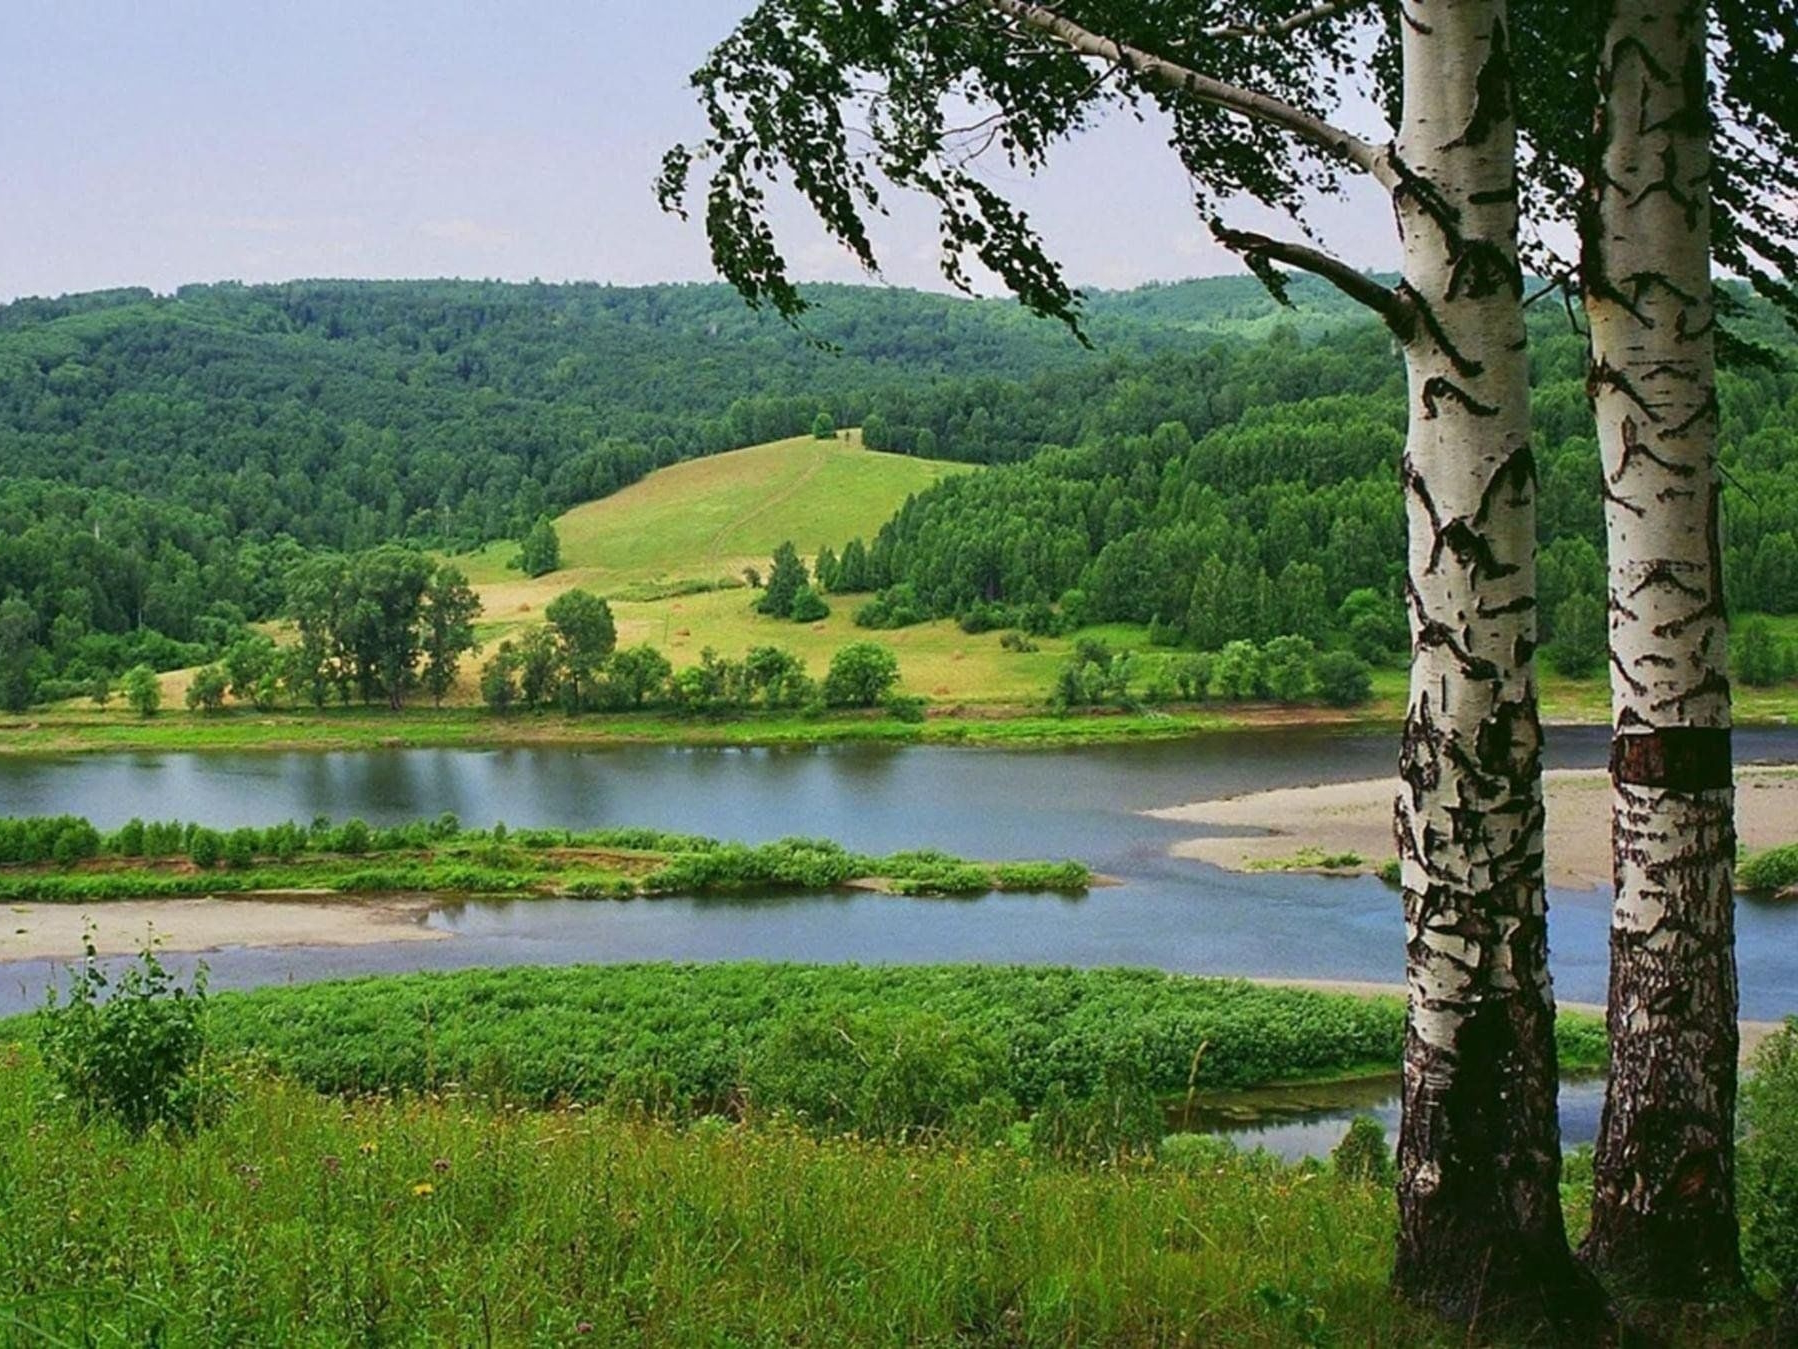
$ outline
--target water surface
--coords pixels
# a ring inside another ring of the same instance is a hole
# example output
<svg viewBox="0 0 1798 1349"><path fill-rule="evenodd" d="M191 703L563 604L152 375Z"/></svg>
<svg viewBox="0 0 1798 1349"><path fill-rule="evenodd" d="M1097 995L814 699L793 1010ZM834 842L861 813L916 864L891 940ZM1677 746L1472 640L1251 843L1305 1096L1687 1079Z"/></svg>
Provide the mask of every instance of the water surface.
<svg viewBox="0 0 1798 1349"><path fill-rule="evenodd" d="M977 858L1077 858L1124 883L1079 898L1003 895L970 901L837 893L749 899L671 898L627 903L529 900L448 902L426 919L456 939L359 947L216 951L206 956L218 988L365 973L492 964L755 959L801 961L1034 963L1145 966L1197 973L1397 982L1403 975L1399 894L1375 879L1239 874L1166 855L1170 844L1201 829L1147 818L1141 810L1258 790L1384 775L1394 770L1394 736L1308 729L1221 733L1184 741L1046 750L860 745L765 748L607 747L268 753L157 753L0 759L0 815L80 813L109 828L134 816L197 819L226 827L326 816L391 823L453 811L468 825L647 826L755 841L809 833L873 853L926 845ZM1798 909L1744 902L1740 915L1744 1015L1763 1019L1798 1010ZM1572 1001L1604 1000L1608 898L1602 891L1554 891L1551 935L1558 992ZM37 1001L56 966L50 962L0 963L0 1015ZM1606 755L1603 727L1552 731L1549 766L1599 766ZM1739 759L1798 763L1798 729L1739 732Z"/></svg>

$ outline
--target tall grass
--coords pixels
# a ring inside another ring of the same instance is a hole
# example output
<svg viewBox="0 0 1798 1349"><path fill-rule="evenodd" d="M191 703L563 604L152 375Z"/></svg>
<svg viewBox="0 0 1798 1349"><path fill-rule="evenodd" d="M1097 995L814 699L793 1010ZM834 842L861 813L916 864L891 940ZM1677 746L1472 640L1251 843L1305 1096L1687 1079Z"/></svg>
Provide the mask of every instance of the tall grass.
<svg viewBox="0 0 1798 1349"><path fill-rule="evenodd" d="M1209 1153L1194 1167L1135 1162L1092 1169L1045 1166L1006 1148L908 1148L769 1125L749 1129L710 1120L687 1130L578 1111L524 1112L457 1098L341 1103L271 1079L250 1083L217 1126L189 1139L133 1139L114 1127L75 1124L27 1053L0 1056L0 1342L22 1344L514 1345L1457 1344L1401 1309L1385 1293L1394 1217L1387 1191L1322 1171Z"/></svg>

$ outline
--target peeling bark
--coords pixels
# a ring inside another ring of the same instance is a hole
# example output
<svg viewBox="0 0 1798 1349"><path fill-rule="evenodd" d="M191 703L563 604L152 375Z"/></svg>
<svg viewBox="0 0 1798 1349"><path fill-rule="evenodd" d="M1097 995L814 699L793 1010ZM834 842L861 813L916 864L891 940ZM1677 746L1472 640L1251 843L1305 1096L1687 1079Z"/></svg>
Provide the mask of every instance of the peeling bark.
<svg viewBox="0 0 1798 1349"><path fill-rule="evenodd" d="M1733 1150L1738 1043L1732 869L1735 847L1726 634L1719 529L1709 211L1709 116L1704 61L1704 0L1611 0L1601 8L1600 103L1581 229L1585 304L1591 331L1590 391L1596 413L1605 482L1612 650L1614 883L1609 1010L1612 1062L1596 1153L1593 1225L1582 1254L1619 1293L1657 1298L1696 1299L1740 1284Z"/></svg>
<svg viewBox="0 0 1798 1349"><path fill-rule="evenodd" d="M1563 1322L1596 1316L1596 1291L1570 1254L1559 1202L1560 1149L1552 992L1547 966L1539 716L1535 678L1535 468L1529 445L1528 385L1516 244L1515 131L1502 0L1405 0L1405 109L1392 154L1401 186L1393 194L1404 247L1404 292L1418 318L1405 350L1412 408L1403 469L1410 537L1408 591L1414 655L1395 824L1405 892L1409 1002L1399 1160L1400 1231L1394 1284L1405 1297L1462 1321Z"/></svg>

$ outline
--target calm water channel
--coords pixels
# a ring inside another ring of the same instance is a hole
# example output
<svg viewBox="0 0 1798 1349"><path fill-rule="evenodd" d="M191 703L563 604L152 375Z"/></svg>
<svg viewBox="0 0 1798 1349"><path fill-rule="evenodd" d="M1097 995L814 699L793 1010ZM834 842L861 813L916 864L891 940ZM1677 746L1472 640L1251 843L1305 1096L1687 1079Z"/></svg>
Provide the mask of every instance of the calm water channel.
<svg viewBox="0 0 1798 1349"><path fill-rule="evenodd" d="M1140 810L1268 788L1378 776L1393 771L1392 734L1262 731L1156 744L1031 751L854 745L781 749L561 748L293 753L162 753L0 760L0 814L82 813L106 828L134 816L197 819L225 827L325 815L390 823L452 811L468 825L649 826L755 841L811 833L872 853L928 845L975 857L1075 857L1124 883L1077 899L994 895L977 901L916 900L855 893L751 899L670 898L653 902L485 901L446 904L425 919L456 939L348 948L224 949L206 955L217 988L365 973L492 964L744 959L881 962L962 961L1151 966L1184 972L1395 981L1403 974L1398 894L1376 880L1237 874L1167 856L1168 845L1199 830L1142 817ZM1798 1011L1798 908L1744 902L1740 914L1743 1015L1764 1019ZM1554 892L1551 934L1558 991L1569 1000L1603 1000L1607 903L1604 892ZM35 1004L57 968L51 962L0 962L0 1015ZM1549 766L1599 766L1606 748L1601 727L1552 731ZM1798 762L1798 728L1739 732L1740 761ZM1288 1125L1319 1117L1300 1109Z"/></svg>

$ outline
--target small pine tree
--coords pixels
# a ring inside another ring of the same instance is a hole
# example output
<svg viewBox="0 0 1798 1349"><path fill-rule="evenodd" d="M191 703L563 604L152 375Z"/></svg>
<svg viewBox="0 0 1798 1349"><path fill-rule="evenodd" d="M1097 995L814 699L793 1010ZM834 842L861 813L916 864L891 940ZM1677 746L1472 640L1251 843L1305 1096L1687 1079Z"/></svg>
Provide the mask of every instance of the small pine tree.
<svg viewBox="0 0 1798 1349"><path fill-rule="evenodd" d="M806 566L789 540L781 544L774 555L761 598L756 607L762 613L778 617L790 616L795 597L808 582Z"/></svg>

